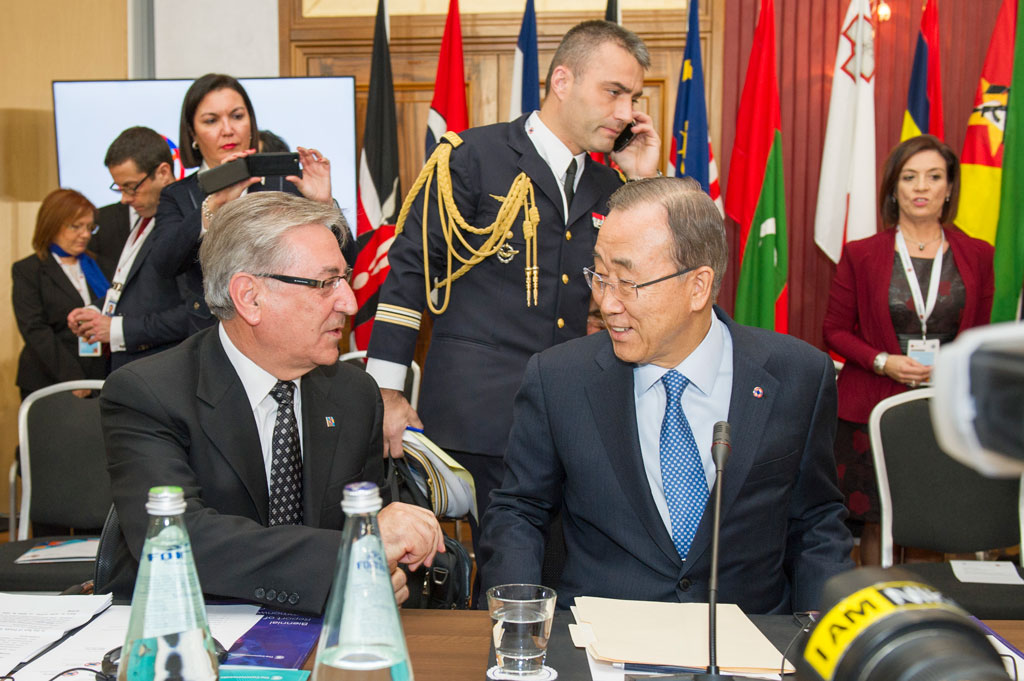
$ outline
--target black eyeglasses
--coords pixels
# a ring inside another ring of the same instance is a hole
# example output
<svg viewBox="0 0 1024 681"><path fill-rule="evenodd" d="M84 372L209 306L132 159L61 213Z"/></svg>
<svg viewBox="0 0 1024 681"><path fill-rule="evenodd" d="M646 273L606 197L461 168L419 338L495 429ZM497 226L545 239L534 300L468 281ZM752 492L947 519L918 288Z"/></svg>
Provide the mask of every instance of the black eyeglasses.
<svg viewBox="0 0 1024 681"><path fill-rule="evenodd" d="M120 186L115 182L111 184L109 188L116 193L122 194L130 198L136 195L141 186L154 174L157 168L154 168L139 181L132 186Z"/></svg>
<svg viewBox="0 0 1024 681"><path fill-rule="evenodd" d="M353 269L349 266L345 271L343 275L338 275L322 280L278 274L264 273L255 274L254 276L269 278L286 283L318 289L327 294L337 289L343 281L350 285Z"/></svg>
<svg viewBox="0 0 1024 681"><path fill-rule="evenodd" d="M654 280L642 283L637 283L627 280L616 279L596 272L589 268L582 269L587 284L597 296L603 296L607 289L611 289L616 297L621 301L634 300L639 297L639 289L677 277L684 275L697 268L690 267Z"/></svg>

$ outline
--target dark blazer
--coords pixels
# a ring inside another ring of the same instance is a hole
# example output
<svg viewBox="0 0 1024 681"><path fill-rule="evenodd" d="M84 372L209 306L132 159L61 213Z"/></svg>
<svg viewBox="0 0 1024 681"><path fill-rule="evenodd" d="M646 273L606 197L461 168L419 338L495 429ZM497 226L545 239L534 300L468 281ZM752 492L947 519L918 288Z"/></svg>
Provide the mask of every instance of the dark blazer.
<svg viewBox="0 0 1024 681"><path fill-rule="evenodd" d="M505 460L507 473L484 518L481 551L483 588L502 583L540 583L545 527L561 507L567 555L560 583L556 585L560 607L569 607L577 595L664 601L707 601L713 494L684 563L680 558L656 507L642 462L635 410L632 365L616 359L608 333L603 332L560 345L532 358L516 401L513 427ZM733 448L724 472L719 589L721 602L736 603L747 613L781 613L818 608L821 588L828 577L852 567L852 539L843 522L846 512L837 486L832 444L836 426L834 369L827 355L792 337L737 324L716 309L733 337L733 382L729 414ZM712 429L710 422L694 427Z"/></svg>
<svg viewBox="0 0 1024 681"><path fill-rule="evenodd" d="M162 276L148 263L160 224L158 220L151 228L156 231L147 237L139 251L125 280L125 284L115 313L123 317L122 328L125 339L126 351L110 353L111 371L133 360L165 350L187 337L189 316L178 278ZM106 213L107 224L103 224L96 237L112 226L112 231L119 232L122 226L128 229L120 243L122 251L130 231L128 206L120 203L100 208L101 220ZM121 254L120 249L113 257L111 270L115 269Z"/></svg>
<svg viewBox="0 0 1024 681"><path fill-rule="evenodd" d="M202 271L198 258L198 251L202 226L201 207L206 195L198 184L198 171L163 188L156 217L160 229L150 239L156 238L153 248L152 258L153 266L159 274L169 279L180 277L185 302L189 312L188 331L189 335L216 323L206 304L203 292ZM250 187L248 192L271 191L281 191L295 195L300 195L299 189L282 177L272 176ZM354 239L348 239L342 250L347 262L351 265L355 259Z"/></svg>
<svg viewBox="0 0 1024 681"><path fill-rule="evenodd" d="M315 614L323 609L334 572L344 519L340 507L344 485L361 479L382 483L382 405L376 384L361 370L342 363L316 369L302 378L303 488L304 526L268 526L267 482L257 428L244 388L225 353L215 326L191 337L171 350L136 361L111 374L101 395L101 412L114 500L128 544L136 559L141 552L147 525L145 504L149 487L174 484L184 488L187 507L185 518L203 591L212 596L236 598Z"/></svg>
<svg viewBox="0 0 1024 681"><path fill-rule="evenodd" d="M443 448L499 457L504 453L511 424L513 399L531 354L584 334L590 293L581 270L592 263L598 224L593 215L607 213L607 199L622 183L617 173L587 157L566 225L560 188L551 170L537 152L524 128L525 116L515 121L475 128L459 133L464 142L451 152L450 165L454 198L465 221L478 228L492 224L515 177L524 171L531 180L539 214L538 235L539 305L527 307L524 271L526 256L521 214L515 220L509 245L518 252L507 264L492 255L453 283L448 310L434 318L429 351L425 362L419 413L429 436ZM403 230L389 249L390 272L380 292L379 303L419 312L427 307L424 291L421 198L414 202ZM368 349L368 356L408 365L415 351L418 329L390 322L378 313ZM431 277L444 278L446 250L435 210L429 214ZM480 245L484 238L467 234L474 245ZM431 195L431 207L436 206L436 195Z"/></svg>
<svg viewBox="0 0 1024 681"><path fill-rule="evenodd" d="M16 382L23 398L35 390L64 381L86 379L103 379L106 373L106 359L102 357L78 357L78 339L67 326L67 317L71 310L83 306L82 298L55 259L48 254L42 261L34 254L14 263L12 270L12 299L17 325L25 344L19 357ZM112 273L103 271L108 277Z"/></svg>
<svg viewBox="0 0 1024 681"><path fill-rule="evenodd" d="M111 263L109 268L113 269L116 265L132 227L129 221L129 208L126 204L114 203L99 208L97 212L97 223L98 229L89 242L89 249L96 254L97 260Z"/></svg>
<svg viewBox="0 0 1024 681"><path fill-rule="evenodd" d="M900 347L890 314L888 294L893 268L895 248L895 229L888 229L871 237L846 244L833 281L823 326L825 344L846 360L838 379L839 418L858 423L867 423L871 410L882 399L905 391L908 387L873 372L873 359L881 351L900 355ZM964 284L966 296L959 331L989 323L994 289L993 261L994 249L988 243L968 236L955 227L946 227L945 233L949 248Z"/></svg>

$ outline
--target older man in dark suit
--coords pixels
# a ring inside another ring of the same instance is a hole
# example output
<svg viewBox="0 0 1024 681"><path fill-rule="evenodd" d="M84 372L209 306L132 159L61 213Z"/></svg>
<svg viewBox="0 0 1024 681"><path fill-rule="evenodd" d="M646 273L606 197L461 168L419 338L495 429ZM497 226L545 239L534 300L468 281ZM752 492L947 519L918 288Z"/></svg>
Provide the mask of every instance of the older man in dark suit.
<svg viewBox="0 0 1024 681"><path fill-rule="evenodd" d="M195 335L171 351L133 363L112 374L104 386L101 405L114 499L129 546L137 557L146 532L145 494L154 485L179 485L186 491L186 519L201 582L207 594L242 599L305 612L321 612L331 585L344 517L339 506L345 484L362 479L382 483L382 406L376 385L361 369L338 364L338 347L347 315L355 311L354 296L348 284L348 268L339 245L346 227L336 207L277 192L262 192L236 200L217 214L200 249L207 303L220 323ZM398 599L408 594L398 563L431 563L435 550L443 550L443 537L435 517L427 510L394 502L380 512L379 521Z"/></svg>
<svg viewBox="0 0 1024 681"><path fill-rule="evenodd" d="M715 479L710 447L714 422L727 419L732 425L732 453L724 471L719 597L752 613L781 613L815 608L825 579L850 567L852 540L843 523L845 512L836 484L832 448L836 419L835 373L827 355L794 338L736 324L713 305L725 267L727 253L722 220L713 202L691 181L661 178L628 184L614 194L596 245L594 266L587 274L608 330L552 348L532 358L517 397L503 483L485 516L481 556L483 585L540 581L546 528L561 508L567 556L558 589L560 606L568 607L578 595L671 601L702 601L707 599L712 521L708 503Z"/></svg>

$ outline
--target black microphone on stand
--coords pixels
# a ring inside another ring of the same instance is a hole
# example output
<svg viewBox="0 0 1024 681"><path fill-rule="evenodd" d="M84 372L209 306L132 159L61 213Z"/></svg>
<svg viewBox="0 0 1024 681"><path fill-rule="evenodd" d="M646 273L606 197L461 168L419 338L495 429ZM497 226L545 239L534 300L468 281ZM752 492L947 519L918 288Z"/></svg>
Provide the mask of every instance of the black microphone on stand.
<svg viewBox="0 0 1024 681"><path fill-rule="evenodd" d="M716 471L714 490L712 549L710 570L708 610L709 614L709 663L705 673L695 673L675 674L667 676L658 676L659 681L718 681L735 678L729 675L722 675L717 664L717 623L718 579L721 503L723 480L723 471L728 457L731 452L730 425L725 421L719 421L714 426L711 452Z"/></svg>

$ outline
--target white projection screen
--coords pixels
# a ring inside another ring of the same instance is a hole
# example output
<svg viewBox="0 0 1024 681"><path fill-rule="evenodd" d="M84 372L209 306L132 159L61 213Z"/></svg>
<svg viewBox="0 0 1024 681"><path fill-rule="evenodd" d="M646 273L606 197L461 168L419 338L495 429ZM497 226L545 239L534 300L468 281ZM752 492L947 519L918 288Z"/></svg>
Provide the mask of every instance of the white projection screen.
<svg viewBox="0 0 1024 681"><path fill-rule="evenodd" d="M109 189L111 179L102 162L107 148L120 132L131 126L142 125L152 128L179 147L179 125L182 100L192 80L119 80L115 81L53 81L53 93L59 177L60 186L80 191L98 207L118 201L120 196ZM317 148L331 161L333 192L352 230L356 225L356 137L354 76L331 77L239 79L251 99L259 127L273 132L285 140L292 150L297 146ZM176 160L175 175L180 178L182 170Z"/></svg>

